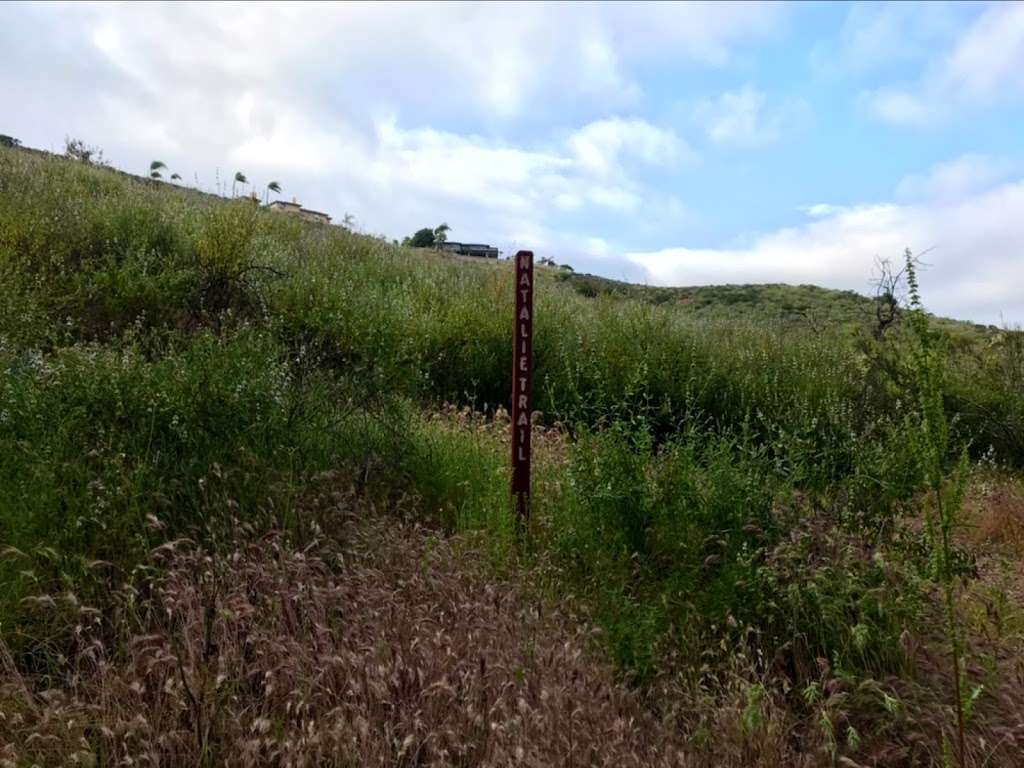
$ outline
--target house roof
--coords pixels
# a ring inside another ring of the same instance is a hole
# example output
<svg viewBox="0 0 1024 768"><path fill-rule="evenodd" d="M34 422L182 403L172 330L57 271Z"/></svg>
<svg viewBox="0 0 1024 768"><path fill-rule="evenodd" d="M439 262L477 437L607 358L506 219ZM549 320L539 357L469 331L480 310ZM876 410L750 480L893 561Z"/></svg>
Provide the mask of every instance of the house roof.
<svg viewBox="0 0 1024 768"><path fill-rule="evenodd" d="M270 202L270 207L285 207L298 210L300 212L325 217L329 220L331 218L329 214L311 209L303 207L297 202L278 200Z"/></svg>
<svg viewBox="0 0 1024 768"><path fill-rule="evenodd" d="M444 250L469 251L497 251L498 249L494 246L476 243L465 243L454 241L434 242L434 247Z"/></svg>

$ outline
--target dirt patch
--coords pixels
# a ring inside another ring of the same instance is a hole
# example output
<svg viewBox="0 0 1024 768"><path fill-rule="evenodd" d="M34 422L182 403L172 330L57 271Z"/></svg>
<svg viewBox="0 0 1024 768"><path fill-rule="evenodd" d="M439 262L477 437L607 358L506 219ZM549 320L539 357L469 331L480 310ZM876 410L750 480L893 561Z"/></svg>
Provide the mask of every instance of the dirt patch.
<svg viewBox="0 0 1024 768"><path fill-rule="evenodd" d="M979 546L994 545L1007 548L1015 554L1024 557L1024 487L1018 480L1002 477L980 478L973 484L965 500L964 515L970 538Z"/></svg>

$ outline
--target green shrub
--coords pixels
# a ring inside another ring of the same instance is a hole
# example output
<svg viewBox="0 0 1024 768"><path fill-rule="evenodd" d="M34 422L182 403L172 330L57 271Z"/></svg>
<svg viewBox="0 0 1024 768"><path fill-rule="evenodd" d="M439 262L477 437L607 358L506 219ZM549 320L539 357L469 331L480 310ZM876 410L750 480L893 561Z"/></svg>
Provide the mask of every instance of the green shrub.
<svg viewBox="0 0 1024 768"><path fill-rule="evenodd" d="M821 677L817 659L825 659L839 675L870 676L910 673L909 662L901 637L916 630L927 611L926 587L906 563L860 541L819 515L795 524L792 530L770 550L744 604L743 621L763 634L762 643L780 652L795 682L802 685Z"/></svg>
<svg viewBox="0 0 1024 768"><path fill-rule="evenodd" d="M336 404L349 399L350 389L330 375L304 369L301 361L290 360L278 341L265 331L243 326L217 336L207 332L188 339L174 334L163 338L124 336L114 344L77 344L47 352L5 350L0 364L5 372L0 403L0 541L23 552L34 563L0 563L0 623L19 615L18 600L32 590L59 583L87 598L103 594L105 580L130 567L155 543L170 535L209 537L234 510L242 510L253 523L261 513L286 524L309 476L345 461L353 425L336 417ZM88 565L97 560L111 563L98 573Z"/></svg>

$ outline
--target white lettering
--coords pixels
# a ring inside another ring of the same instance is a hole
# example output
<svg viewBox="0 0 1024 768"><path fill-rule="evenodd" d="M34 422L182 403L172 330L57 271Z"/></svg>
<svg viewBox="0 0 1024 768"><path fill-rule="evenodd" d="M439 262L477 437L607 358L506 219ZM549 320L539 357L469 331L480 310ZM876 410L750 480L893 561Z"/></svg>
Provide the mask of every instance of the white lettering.
<svg viewBox="0 0 1024 768"><path fill-rule="evenodd" d="M520 357L519 364L519 370L526 373L528 369L527 364L528 358L524 355Z"/></svg>
<svg viewBox="0 0 1024 768"><path fill-rule="evenodd" d="M528 292L529 294L529 289L525 288L519 290L522 296L522 300L524 304L527 302Z"/></svg>
<svg viewBox="0 0 1024 768"><path fill-rule="evenodd" d="M530 315L528 309L524 306L521 310L519 316L519 320L530 320Z"/></svg>
<svg viewBox="0 0 1024 768"><path fill-rule="evenodd" d="M518 407L524 411L528 409L527 395L524 394L520 394L518 400Z"/></svg>
<svg viewBox="0 0 1024 768"><path fill-rule="evenodd" d="M524 449L521 444L518 449L518 459L520 462L524 462L528 459L524 453Z"/></svg>
<svg viewBox="0 0 1024 768"><path fill-rule="evenodd" d="M517 423L517 426L529 426L529 420L524 410L523 412L520 412Z"/></svg>
<svg viewBox="0 0 1024 768"><path fill-rule="evenodd" d="M519 283L520 286L530 286L529 274L526 272L522 272Z"/></svg>

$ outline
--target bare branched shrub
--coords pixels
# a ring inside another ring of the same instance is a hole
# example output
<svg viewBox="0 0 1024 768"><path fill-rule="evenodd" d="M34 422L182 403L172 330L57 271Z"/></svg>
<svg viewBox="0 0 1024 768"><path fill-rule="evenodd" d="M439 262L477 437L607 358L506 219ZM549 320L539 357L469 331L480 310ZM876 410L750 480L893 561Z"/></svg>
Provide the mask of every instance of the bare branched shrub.
<svg viewBox="0 0 1024 768"><path fill-rule="evenodd" d="M69 159L76 160L89 165L108 166L104 158L102 149L98 147L88 145L82 140L65 137L65 149L64 156Z"/></svg>

